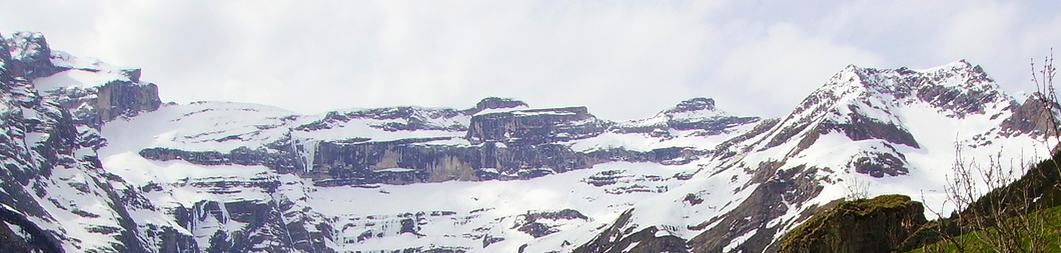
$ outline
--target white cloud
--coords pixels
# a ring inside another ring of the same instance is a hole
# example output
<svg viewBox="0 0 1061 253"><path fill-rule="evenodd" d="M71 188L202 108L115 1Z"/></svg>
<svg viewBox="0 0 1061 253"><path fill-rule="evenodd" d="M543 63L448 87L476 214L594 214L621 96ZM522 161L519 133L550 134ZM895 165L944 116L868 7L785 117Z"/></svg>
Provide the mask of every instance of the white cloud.
<svg viewBox="0 0 1061 253"><path fill-rule="evenodd" d="M957 13L943 24L943 29L937 34L939 41L939 53L951 57L977 57L991 54L1007 46L1002 42L1010 40L1007 37L1014 28L1015 8L1014 4L988 3L984 4L973 5L969 8Z"/></svg>
<svg viewBox="0 0 1061 253"><path fill-rule="evenodd" d="M876 66L882 62L876 55L858 48L835 43L816 37L808 37L791 24L777 24L767 28L764 38L732 48L728 55L722 59L716 72L718 78L716 83L726 83L727 96L718 98L727 104L740 104L744 108L735 108L745 112L767 111L773 108L790 107L803 99L803 95L793 94L808 94L821 85L838 70L849 64L865 66ZM755 98L751 103L747 98Z"/></svg>
<svg viewBox="0 0 1061 253"><path fill-rule="evenodd" d="M144 67L144 78L159 83L164 100L183 102L198 100L231 100L269 104L301 111L321 111L334 108L403 105L467 107L486 95L517 97L537 106L586 105L597 115L615 120L648 116L683 99L695 96L717 97L722 107L736 112L779 116L846 64L927 67L965 58L981 64L1010 89L1019 89L1025 79L1027 57L1042 55L1047 47L1061 45L1061 19L1055 11L1061 5L1053 2L937 1L768 2L750 1L496 1L474 0L453 4L434 1L334 1L312 4L301 1L190 1L13 1L0 3L0 31L29 30L43 31L55 48L117 64Z"/></svg>

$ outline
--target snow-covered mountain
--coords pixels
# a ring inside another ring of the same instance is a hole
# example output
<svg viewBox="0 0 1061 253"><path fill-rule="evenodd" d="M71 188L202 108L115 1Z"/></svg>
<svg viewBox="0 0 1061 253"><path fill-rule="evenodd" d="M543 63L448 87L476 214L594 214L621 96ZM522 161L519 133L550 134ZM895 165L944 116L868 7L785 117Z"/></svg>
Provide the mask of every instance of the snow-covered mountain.
<svg viewBox="0 0 1061 253"><path fill-rule="evenodd" d="M0 156L3 160L0 240L14 249L77 252L772 252L779 237L824 204L841 198L852 183L867 184L870 194L900 193L922 198L929 207L942 205L940 187L951 166L956 141L973 153L1018 157L1045 151L1038 140L1048 129L1041 106L1007 96L982 69L964 60L925 70L846 67L780 120L728 114L708 98L692 98L645 119L621 122L597 118L586 107L538 108L514 99L486 98L467 108L398 107L338 110L319 115L304 115L269 106L227 102L161 103L156 85L141 81L139 69L126 69L52 50L40 33L14 33L0 43L3 133L0 137Z"/></svg>

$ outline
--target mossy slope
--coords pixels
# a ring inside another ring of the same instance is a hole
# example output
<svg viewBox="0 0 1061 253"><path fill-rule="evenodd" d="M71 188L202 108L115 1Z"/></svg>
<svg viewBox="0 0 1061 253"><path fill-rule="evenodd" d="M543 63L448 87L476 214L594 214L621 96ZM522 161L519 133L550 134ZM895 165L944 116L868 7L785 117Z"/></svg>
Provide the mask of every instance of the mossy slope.
<svg viewBox="0 0 1061 253"><path fill-rule="evenodd" d="M786 253L837 252L861 252L868 253L893 251L895 246L899 244L926 222L923 214L924 210L921 203L913 201L907 196L899 195L884 195L870 199L862 199L842 202L835 207L814 216L785 235L780 242L779 252Z"/></svg>

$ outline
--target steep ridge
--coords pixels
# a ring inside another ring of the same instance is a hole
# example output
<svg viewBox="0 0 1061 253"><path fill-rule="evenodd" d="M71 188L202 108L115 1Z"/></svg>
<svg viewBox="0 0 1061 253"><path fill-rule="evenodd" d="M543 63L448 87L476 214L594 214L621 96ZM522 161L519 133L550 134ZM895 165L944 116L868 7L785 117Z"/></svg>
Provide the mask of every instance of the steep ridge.
<svg viewBox="0 0 1061 253"><path fill-rule="evenodd" d="M842 197L850 183L866 182L871 195L898 193L923 197L927 208L940 206L939 179L948 172L955 141L975 152L1015 157L1023 150L1003 147L1026 147L1026 155L1038 150L1033 144L1047 129L1035 104L1021 103L1003 93L981 68L964 61L924 70L846 67L782 119L765 119L728 114L708 98L691 98L646 119L618 122L597 118L586 107L534 108L518 99L486 98L468 108L430 108L410 106L338 110L319 115L303 115L270 106L226 102L160 103L156 85L139 80L140 70L125 69L51 50L40 34L20 33L4 39L3 96L5 176L3 197L5 224L30 248L63 247L66 251L189 252L654 252L662 250L703 252L774 251L779 236L802 222L809 214Z"/></svg>
<svg viewBox="0 0 1061 253"><path fill-rule="evenodd" d="M1021 128L1005 127L1004 122L1038 122L1043 115L1020 113L1021 104L1003 93L981 68L964 61L924 70L847 67L806 98L790 113L775 124L766 120L760 128L770 130L749 132L749 136L735 138L721 146L720 156L702 159L712 170L700 172L692 179L655 200L645 201L634 207L625 234L651 228L667 231L656 235L674 235L688 240L687 245L692 252L774 251L779 236L830 201L841 198L850 184L866 184L870 195L897 193L923 197L929 207L946 212L940 191L957 142L970 153L999 155L1006 159L1045 152L1037 140L1046 131L1035 124L1026 124ZM622 238L622 234L603 233L596 237ZM713 201L713 195L733 196ZM707 207L693 208L693 202Z"/></svg>
<svg viewBox="0 0 1061 253"><path fill-rule="evenodd" d="M17 33L0 43L0 86L3 91L0 101L3 133L0 137L0 155L3 159L4 169L0 171L0 178L3 182L0 197L2 223L17 236L4 238L2 245L19 245L20 249L50 252L157 252L164 245L178 245L189 239L177 223L156 219L161 213L138 189L121 178L105 171L95 149L105 143L98 131L80 116L96 117L100 115L73 114L58 101L40 94L30 79L63 72L65 68L49 64L49 58L58 55L48 49L45 41L39 34ZM103 110L87 109L102 114ZM138 113L133 110L124 110L129 113Z"/></svg>

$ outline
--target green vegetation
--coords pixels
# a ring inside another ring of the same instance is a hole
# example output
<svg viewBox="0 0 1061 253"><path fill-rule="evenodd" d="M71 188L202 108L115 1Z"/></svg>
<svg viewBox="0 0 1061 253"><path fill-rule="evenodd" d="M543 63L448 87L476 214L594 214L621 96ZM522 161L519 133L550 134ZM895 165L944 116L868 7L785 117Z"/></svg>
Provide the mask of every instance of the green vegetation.
<svg viewBox="0 0 1061 253"><path fill-rule="evenodd" d="M1035 215L1031 217L1047 219L1045 223L1051 226L1046 240L1047 244L1044 252L1057 252L1061 253L1061 233L1058 229L1061 224L1061 206L1043 210L1042 216ZM955 241L968 252L989 252L993 251L990 247L977 238L985 233L996 233L995 229L989 229L985 231L979 231L972 233L967 233L961 236L955 237ZM914 253L933 252L957 252L957 246L947 242L936 242L908 252Z"/></svg>
<svg viewBox="0 0 1061 253"><path fill-rule="evenodd" d="M965 220L959 219L956 212L952 217L926 222L921 204L901 195L887 195L874 198L834 202L782 237L779 246L779 252L959 252L955 244L962 246L965 252L995 252L984 240L985 236L1008 237L1009 233L1020 232L1009 225L1010 230L1002 234L990 224L994 218L978 220L985 223L975 223L970 217L986 214L999 215L998 219L1031 224L1043 224L1037 240L1042 247L1027 247L1005 251L1027 252L1043 249L1047 252L1061 252L1061 189L1058 184L1061 173L1055 161L1061 161L1061 153L1057 153L1052 160L1044 160L1028 170L1023 176L974 200L969 200L969 206L960 213ZM1022 240L1027 244L1029 240L1025 236Z"/></svg>
<svg viewBox="0 0 1061 253"><path fill-rule="evenodd" d="M972 202L960 213L951 214L951 217L927 223L896 249L900 252L914 250L933 252L941 252L940 247L945 245L949 247L948 252L958 252L955 244L963 246L966 252L992 252L999 246L999 238L1016 237L1012 234L1023 233L1022 239L1006 240L1011 249L999 249L1003 251L1026 252L1037 251L1050 241L1049 252L1057 252L1058 229L1061 224L1061 189L1058 184L1060 171L1055 161L1061 161L1061 153L1056 153L1052 159L1042 161L1026 171L1022 177L1004 186L995 189ZM1029 247L1027 235L1036 235L1038 247ZM1004 221L1006 226L1001 231L993 224ZM1019 241L1025 241L1025 245L1021 246ZM973 230L982 234L972 234Z"/></svg>
<svg viewBox="0 0 1061 253"><path fill-rule="evenodd" d="M840 202L835 206L813 217L788 233L780 242L779 252L889 252L912 232L925 222L922 205L903 195L884 195L871 199L862 199Z"/></svg>

